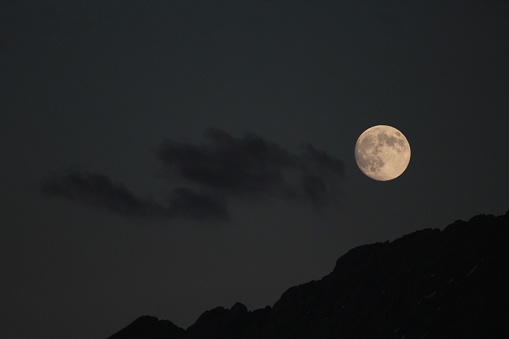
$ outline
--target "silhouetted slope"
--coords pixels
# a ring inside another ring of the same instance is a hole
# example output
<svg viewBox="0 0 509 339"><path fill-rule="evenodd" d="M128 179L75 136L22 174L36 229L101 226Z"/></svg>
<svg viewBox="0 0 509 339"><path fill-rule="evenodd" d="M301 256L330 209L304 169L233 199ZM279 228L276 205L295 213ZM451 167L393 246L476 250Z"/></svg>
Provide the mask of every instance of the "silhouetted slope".
<svg viewBox="0 0 509 339"><path fill-rule="evenodd" d="M204 312L195 323L187 329L185 338L200 339L200 338L221 339L228 339L241 338L246 331L255 331L262 326L266 319L266 316L269 312L270 308L254 311L256 312L248 312L247 307L240 303L236 303L230 310L220 307Z"/></svg>
<svg viewBox="0 0 509 339"><path fill-rule="evenodd" d="M239 338L243 339L264 338L423 338L509 338L509 241L509 214L499 217L479 215L467 222L457 221L443 230L429 229L415 232L394 241L361 246L351 250L338 260L332 273L322 279L291 288L284 293L274 306L249 313L244 305L236 304L229 310L221 307L206 312L185 332L180 332L164 338ZM114 339L135 338L145 339L160 338L146 336L132 337L119 336Z"/></svg>
<svg viewBox="0 0 509 339"><path fill-rule="evenodd" d="M155 317L149 316L142 316L120 331L108 338L109 339L157 339L178 338L184 333L183 329L166 320L159 320Z"/></svg>

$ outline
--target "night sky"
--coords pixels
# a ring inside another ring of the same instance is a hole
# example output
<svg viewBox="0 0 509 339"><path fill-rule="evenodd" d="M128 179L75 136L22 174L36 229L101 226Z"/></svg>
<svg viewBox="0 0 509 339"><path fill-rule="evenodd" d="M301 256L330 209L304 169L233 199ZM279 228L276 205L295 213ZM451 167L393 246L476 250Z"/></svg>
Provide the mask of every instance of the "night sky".
<svg viewBox="0 0 509 339"><path fill-rule="evenodd" d="M328 275L339 257L354 246L396 238L422 228L439 227L481 213L501 215L509 208L509 2L500 0L274 1L95 1L32 0L0 3L0 138L1 142L0 263L0 332L4 338L106 338L145 313L167 319L184 328L192 324L203 311L218 306L230 307L239 300L251 310L273 304L288 287ZM413 153L407 172L393 181L377 182L363 175L356 166L353 150L358 137L364 130L379 123L394 126L406 135Z"/></svg>

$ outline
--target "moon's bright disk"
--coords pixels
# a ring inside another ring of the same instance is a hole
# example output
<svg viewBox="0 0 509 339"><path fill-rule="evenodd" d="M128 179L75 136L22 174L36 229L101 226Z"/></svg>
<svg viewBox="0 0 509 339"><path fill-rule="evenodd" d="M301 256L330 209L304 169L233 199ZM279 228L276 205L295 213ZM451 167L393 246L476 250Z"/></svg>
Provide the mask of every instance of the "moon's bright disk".
<svg viewBox="0 0 509 339"><path fill-rule="evenodd" d="M400 131L393 127L385 125L379 125L370 128L363 132L358 139L355 148L355 158L358 166L363 173L374 180L382 181L386 181L394 179L400 176L406 169L409 163L411 154L410 146L405 136Z"/></svg>

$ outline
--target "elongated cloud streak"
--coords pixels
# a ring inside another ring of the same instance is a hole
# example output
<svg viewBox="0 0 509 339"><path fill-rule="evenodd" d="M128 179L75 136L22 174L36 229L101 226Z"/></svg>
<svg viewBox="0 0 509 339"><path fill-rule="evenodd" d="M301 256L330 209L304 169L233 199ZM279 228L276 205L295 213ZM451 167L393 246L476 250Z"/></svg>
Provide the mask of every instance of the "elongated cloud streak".
<svg viewBox="0 0 509 339"><path fill-rule="evenodd" d="M269 142L254 134L249 134L236 138L221 130L211 129L205 134L205 143L166 141L156 151L165 174L176 187L170 188L165 202L157 202L148 198L141 198L120 183L114 181L105 175L97 173L72 171L61 173L52 172L49 177L42 185L42 192L47 195L61 198L105 209L124 216L151 218L180 218L202 220L227 220L230 216L227 204L234 199L250 199L259 200L269 197L277 197L282 199L308 201L317 206L325 205L336 194L338 187L338 180L343 174L343 165L341 161L332 157L324 151L317 150L311 145L304 145L300 153L293 153L272 142Z"/></svg>

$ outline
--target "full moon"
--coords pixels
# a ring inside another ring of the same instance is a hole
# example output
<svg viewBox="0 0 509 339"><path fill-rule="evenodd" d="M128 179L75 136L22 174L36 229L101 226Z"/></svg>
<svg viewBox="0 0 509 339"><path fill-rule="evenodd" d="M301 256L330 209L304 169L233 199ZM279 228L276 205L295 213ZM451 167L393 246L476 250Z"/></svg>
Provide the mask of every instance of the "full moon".
<svg viewBox="0 0 509 339"><path fill-rule="evenodd" d="M406 169L409 163L411 154L410 146L405 136L400 131L393 127L385 125L377 125L368 129L361 134L356 143L355 150L355 156L356 162L359 168L364 174L373 179L379 181L386 181L394 179L400 176Z"/></svg>

